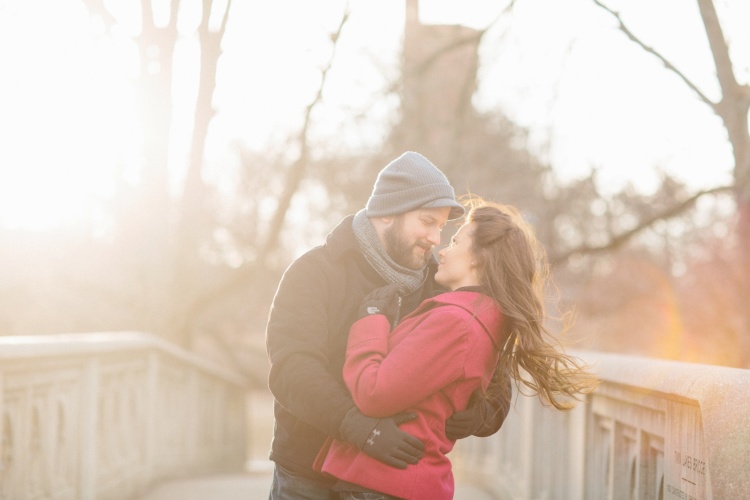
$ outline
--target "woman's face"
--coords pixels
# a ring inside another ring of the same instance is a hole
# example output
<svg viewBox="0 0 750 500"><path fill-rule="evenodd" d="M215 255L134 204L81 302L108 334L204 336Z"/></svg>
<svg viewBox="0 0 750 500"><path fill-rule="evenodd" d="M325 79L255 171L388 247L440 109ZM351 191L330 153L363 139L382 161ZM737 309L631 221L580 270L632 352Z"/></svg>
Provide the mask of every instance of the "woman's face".
<svg viewBox="0 0 750 500"><path fill-rule="evenodd" d="M474 228L473 224L463 224L453 237L449 246L439 251L439 266L435 278L439 284L451 290L467 286L479 286L479 280L472 247L472 236Z"/></svg>

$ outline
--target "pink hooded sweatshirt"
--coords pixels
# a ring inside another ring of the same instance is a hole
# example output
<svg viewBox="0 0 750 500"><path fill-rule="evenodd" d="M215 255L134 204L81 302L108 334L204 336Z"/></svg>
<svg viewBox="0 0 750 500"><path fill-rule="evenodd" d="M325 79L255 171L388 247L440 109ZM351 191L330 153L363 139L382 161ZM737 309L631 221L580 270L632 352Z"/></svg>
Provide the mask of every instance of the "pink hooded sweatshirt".
<svg viewBox="0 0 750 500"><path fill-rule="evenodd" d="M386 316L374 315L362 318L351 326L343 377L358 407L366 416L385 417L405 411L414 411L419 415L416 419L403 424L399 427L425 443L425 454L418 464L410 465L404 470L394 468L372 458L350 443L329 438L317 458L314 468L343 480L394 496L409 499L441 500L453 498L454 484L451 464L446 455L456 443L445 436L445 420L455 413L466 409L471 395L476 389L487 386L494 371L503 342L500 330L503 315L490 297L471 291L447 292L424 302L391 332Z"/></svg>

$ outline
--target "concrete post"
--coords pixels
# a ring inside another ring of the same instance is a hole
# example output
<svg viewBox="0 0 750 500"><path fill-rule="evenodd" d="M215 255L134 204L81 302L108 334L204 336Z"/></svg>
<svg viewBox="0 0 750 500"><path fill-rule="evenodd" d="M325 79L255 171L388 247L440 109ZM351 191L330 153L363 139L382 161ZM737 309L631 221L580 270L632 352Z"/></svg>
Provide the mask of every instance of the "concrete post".
<svg viewBox="0 0 750 500"><path fill-rule="evenodd" d="M83 371L81 397L80 452L80 500L97 500L97 466L99 415L99 358L91 358L84 363Z"/></svg>

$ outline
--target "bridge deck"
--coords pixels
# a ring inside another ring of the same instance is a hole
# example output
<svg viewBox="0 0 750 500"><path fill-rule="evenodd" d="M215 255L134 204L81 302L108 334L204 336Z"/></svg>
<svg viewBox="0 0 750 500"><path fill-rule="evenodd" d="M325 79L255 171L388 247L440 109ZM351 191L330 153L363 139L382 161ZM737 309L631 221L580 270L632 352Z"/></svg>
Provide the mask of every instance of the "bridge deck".
<svg viewBox="0 0 750 500"><path fill-rule="evenodd" d="M233 474L177 480L168 482L158 485L147 494L137 500L212 500L216 499L227 500L259 500L267 498L271 482L271 466L243 474ZM493 500L493 496L469 484L457 483L454 500Z"/></svg>

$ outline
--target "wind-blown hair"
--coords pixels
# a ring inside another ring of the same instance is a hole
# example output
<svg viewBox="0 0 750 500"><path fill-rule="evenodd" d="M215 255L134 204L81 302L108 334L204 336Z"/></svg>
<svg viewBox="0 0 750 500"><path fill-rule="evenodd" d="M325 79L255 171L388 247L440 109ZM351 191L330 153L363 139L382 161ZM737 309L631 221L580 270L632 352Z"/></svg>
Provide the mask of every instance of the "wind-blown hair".
<svg viewBox="0 0 750 500"><path fill-rule="evenodd" d="M561 410L573 408L573 399L594 389L597 382L580 360L566 354L545 326L546 317L544 292L549 273L549 267L545 250L515 207L493 203L474 197L468 200L466 222L473 224L472 241L473 254L479 269L480 284L488 295L498 304L504 316L503 329L507 339L500 355L497 372L506 373L516 380L516 385L522 384L539 396L542 402ZM495 390L502 390L507 385L498 382ZM529 375L524 376L521 369Z"/></svg>

